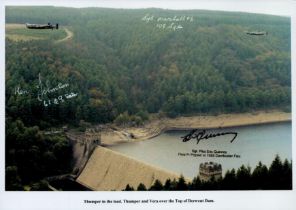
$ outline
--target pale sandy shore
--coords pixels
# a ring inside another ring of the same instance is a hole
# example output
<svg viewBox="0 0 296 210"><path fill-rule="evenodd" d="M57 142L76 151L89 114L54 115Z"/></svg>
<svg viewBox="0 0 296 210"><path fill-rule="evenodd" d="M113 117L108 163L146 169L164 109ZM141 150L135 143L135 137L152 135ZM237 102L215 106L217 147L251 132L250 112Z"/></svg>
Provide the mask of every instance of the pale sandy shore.
<svg viewBox="0 0 296 210"><path fill-rule="evenodd" d="M109 129L105 129L102 133L101 138L103 145L109 146L120 143L128 142L139 141L151 138L156 136L167 130L187 130L197 128L217 128L232 127L252 125L291 121L291 113L289 113L278 111L271 111L265 112L262 111L253 113L231 114L225 114L214 116L198 116L170 118L153 119L146 123L142 126L136 127L115 127L113 124Z"/></svg>

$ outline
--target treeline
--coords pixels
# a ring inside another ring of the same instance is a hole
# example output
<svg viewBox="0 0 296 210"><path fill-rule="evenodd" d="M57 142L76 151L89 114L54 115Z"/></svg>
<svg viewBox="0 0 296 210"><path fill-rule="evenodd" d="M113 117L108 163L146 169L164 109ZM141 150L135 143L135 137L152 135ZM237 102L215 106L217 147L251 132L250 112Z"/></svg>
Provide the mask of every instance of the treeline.
<svg viewBox="0 0 296 210"><path fill-rule="evenodd" d="M225 12L194 11L175 11L155 9L131 10L91 8L80 9L47 7L6 7L6 19L8 23L15 22L59 22L62 30L65 26L74 33L73 39L59 44L46 40L35 40L23 42L13 42L6 39L6 110L8 115L14 119L19 117L28 126L37 125L41 128L64 123L79 124L80 120L94 123L121 122L130 117L132 124L140 124L146 120L136 113L163 113L171 117L188 114L215 114L233 112L244 112L274 108L290 111L291 95L290 19L275 16ZM45 84L48 80L49 87L54 87L59 83L69 83L69 88L53 93L48 93L45 99L51 99L70 91L77 93L77 97L60 104L46 107L36 99L39 72ZM147 23L141 20L147 13L156 17L171 17L184 15L193 17L193 22L185 22L181 31L175 31L156 28L154 23ZM256 30L268 31L268 36L248 36L245 32ZM14 94L17 87L31 91L29 95Z"/></svg>
<svg viewBox="0 0 296 210"><path fill-rule="evenodd" d="M208 181L202 181L198 176L194 178L192 182L187 183L182 175L178 180L172 180L168 179L164 184L157 180L154 183L149 189L146 188L145 184L140 183L136 189L135 189L129 185L126 186L125 191L134 191L132 190L143 191L149 190L152 191L160 191L199 190L292 190L292 161L289 162L286 158L283 163L280 158L277 154L275 158L269 168L265 165L259 162L255 169L251 173L251 168L243 165L235 171L236 169L228 170L222 178L217 180L213 178Z"/></svg>

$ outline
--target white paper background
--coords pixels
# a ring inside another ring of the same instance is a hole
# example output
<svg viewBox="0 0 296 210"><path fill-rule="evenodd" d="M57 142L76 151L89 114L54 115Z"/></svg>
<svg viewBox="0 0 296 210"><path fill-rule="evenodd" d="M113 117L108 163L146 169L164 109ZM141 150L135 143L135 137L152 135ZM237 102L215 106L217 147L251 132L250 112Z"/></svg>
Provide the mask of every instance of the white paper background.
<svg viewBox="0 0 296 210"><path fill-rule="evenodd" d="M0 80L0 143L0 210L36 210L44 209L48 210L59 209L67 210L96 209L165 209L219 209L223 210L238 209L242 210L246 209L291 210L296 210L295 171L295 124L292 122L292 140L293 150L292 154L293 160L293 191L227 191L173 192L169 191L165 192L5 192L4 187L5 164L4 160L5 124L5 58L5 53L4 49L5 43L5 5L49 5L75 7L97 6L102 7L130 8L159 7L174 9L207 9L220 10L241 11L270 14L289 16L291 15L292 45L292 99L295 98L295 66L296 56L295 54L296 44L295 40L296 34L295 28L296 24L296 0L281 0L277 1L261 0L254 1L242 0L188 1L95 1L91 1L1 1L0 6L0 26ZM84 200L102 200L125 199L133 200L156 199L188 199L210 199L216 201L213 203L181 204L144 204L140 205L136 204L84 204ZM292 110L295 110L295 101L293 99ZM295 116L294 111L292 115L294 122Z"/></svg>

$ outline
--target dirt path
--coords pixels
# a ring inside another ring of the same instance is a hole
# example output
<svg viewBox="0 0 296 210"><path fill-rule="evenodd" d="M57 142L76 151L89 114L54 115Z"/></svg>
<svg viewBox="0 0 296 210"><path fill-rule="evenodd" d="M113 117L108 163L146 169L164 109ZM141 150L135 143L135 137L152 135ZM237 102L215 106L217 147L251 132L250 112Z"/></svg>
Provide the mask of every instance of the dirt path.
<svg viewBox="0 0 296 210"><path fill-rule="evenodd" d="M59 43L64 42L73 38L74 35L73 32L66 28L64 28L64 29L67 34L68 35L64 38L56 41L56 43Z"/></svg>

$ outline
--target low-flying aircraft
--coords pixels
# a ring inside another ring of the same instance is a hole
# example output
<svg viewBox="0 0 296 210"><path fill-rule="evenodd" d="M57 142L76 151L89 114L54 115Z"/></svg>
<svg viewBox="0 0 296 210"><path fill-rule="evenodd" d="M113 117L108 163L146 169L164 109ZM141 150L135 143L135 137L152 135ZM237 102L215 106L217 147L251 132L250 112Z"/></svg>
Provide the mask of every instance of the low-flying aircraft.
<svg viewBox="0 0 296 210"><path fill-rule="evenodd" d="M262 32L256 31L248 32L247 30L246 34L251 35L260 35L258 36L263 35L268 35L268 32Z"/></svg>
<svg viewBox="0 0 296 210"><path fill-rule="evenodd" d="M53 29L51 30L55 29L53 28L58 29L59 25L58 22L55 26L50 23L46 24L34 24L26 23L26 27L29 29Z"/></svg>

